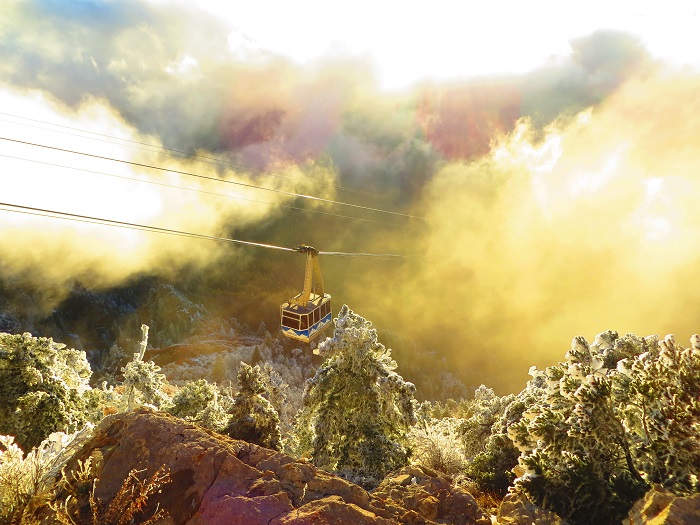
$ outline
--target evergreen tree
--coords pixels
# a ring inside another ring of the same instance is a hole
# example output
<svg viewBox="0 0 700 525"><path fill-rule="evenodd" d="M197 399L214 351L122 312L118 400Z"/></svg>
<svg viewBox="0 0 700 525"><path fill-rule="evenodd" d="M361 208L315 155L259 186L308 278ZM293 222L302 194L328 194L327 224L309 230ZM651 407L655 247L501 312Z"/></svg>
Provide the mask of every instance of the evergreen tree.
<svg viewBox="0 0 700 525"><path fill-rule="evenodd" d="M90 390L89 381L92 372L84 352L68 348L64 345L44 337L34 338L31 334L15 335L0 332L0 435L12 435L25 451L38 445L53 432L59 431L74 432L83 426L90 418L90 402L84 394Z"/></svg>
<svg viewBox="0 0 700 525"><path fill-rule="evenodd" d="M303 407L298 416L296 430L299 453L310 453L315 465L338 472L366 486L376 485L388 472L408 464L408 452L405 445L407 433L416 420L414 412L414 385L405 381L394 370L397 366L388 349L378 342L376 329L371 328L371 323L353 312L345 304L339 312L333 337L319 344L318 351L327 359L307 383Z"/></svg>
<svg viewBox="0 0 700 525"><path fill-rule="evenodd" d="M532 367L533 380L521 395L532 394L533 400L520 421L509 427L509 435L521 451L519 462L526 473L516 480L516 487L525 492L532 501L555 511L570 522L577 524L618 524L631 506L646 490L650 483L661 483L676 494L683 495L700 490L697 474L700 462L700 340L694 336L691 350L676 346L671 335L660 343L658 337L639 338L631 334L622 337L610 331L598 335L591 345L582 337L575 338L564 362L541 371Z"/></svg>
<svg viewBox="0 0 700 525"><path fill-rule="evenodd" d="M142 339L139 352L134 354L134 359L121 369L124 376L123 384L125 393L122 399L122 409L131 410L143 404L147 404L160 409L164 408L169 404L170 400L164 389L167 384L166 375L159 373L161 368L152 361L144 361L144 356L148 341L149 326L142 325Z"/></svg>
<svg viewBox="0 0 700 525"><path fill-rule="evenodd" d="M227 423L228 417L221 406L219 393L216 385L209 383L203 378L196 381L191 381L186 384L173 396L172 405L166 410L171 414L186 420L191 421L216 431L222 431Z"/></svg>
<svg viewBox="0 0 700 525"><path fill-rule="evenodd" d="M224 432L233 438L247 441L270 449L281 450L282 444L279 416L277 412L269 401L262 396L266 391L261 371L258 365L253 367L241 361L238 376L238 391L235 396L230 410L231 418Z"/></svg>

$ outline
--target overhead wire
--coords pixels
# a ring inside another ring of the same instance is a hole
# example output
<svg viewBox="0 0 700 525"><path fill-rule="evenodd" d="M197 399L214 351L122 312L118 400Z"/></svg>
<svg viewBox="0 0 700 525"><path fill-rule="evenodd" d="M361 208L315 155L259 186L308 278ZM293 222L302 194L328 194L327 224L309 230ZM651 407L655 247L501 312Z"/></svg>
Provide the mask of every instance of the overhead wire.
<svg viewBox="0 0 700 525"><path fill-rule="evenodd" d="M0 136L0 140L74 154L145 168L159 170L197 178L262 190L299 198L307 199L328 204L345 206L363 210L386 214L424 221L424 218L408 214L349 203L278 189L265 187L242 182L224 179L151 165L83 152L68 149L9 138Z"/></svg>
<svg viewBox="0 0 700 525"><path fill-rule="evenodd" d="M317 210L259 200L233 195L192 188L150 180L114 174L93 170L32 159L10 155L0 154L0 157L45 165L55 167L121 179L187 191L256 203L277 207L318 214L346 219L397 227L398 225L386 222Z"/></svg>
<svg viewBox="0 0 700 525"><path fill-rule="evenodd" d="M259 173L265 173L292 180L310 180L316 184L358 194L374 197L382 196L377 193L327 182L312 178L295 177L283 174L278 171L261 168L256 168L240 163L207 156L143 142L114 136L65 125L58 124L4 112L0 112L2 115L79 132L83 134L92 134L98 137L91 137L79 134L66 132L0 118L0 121L66 135L120 145L152 152L162 151L182 158L195 159L219 166L229 166ZM113 140L103 140L107 138Z"/></svg>
<svg viewBox="0 0 700 525"><path fill-rule="evenodd" d="M0 202L0 211L60 219L70 221L108 226L127 229L180 236L199 239L223 242L293 252L297 252L301 249L275 245L196 233L148 225L71 213L2 202ZM319 255L374 258L382 260L395 260L401 258L416 258L422 256L395 254L383 254L319 251Z"/></svg>
<svg viewBox="0 0 700 525"><path fill-rule="evenodd" d="M76 214L54 210L45 209L0 202L0 211L5 211L61 219L78 222L86 222L94 224L159 233L209 240L252 246L288 251L298 251L293 248L283 247L270 244L254 242L214 236L141 224Z"/></svg>

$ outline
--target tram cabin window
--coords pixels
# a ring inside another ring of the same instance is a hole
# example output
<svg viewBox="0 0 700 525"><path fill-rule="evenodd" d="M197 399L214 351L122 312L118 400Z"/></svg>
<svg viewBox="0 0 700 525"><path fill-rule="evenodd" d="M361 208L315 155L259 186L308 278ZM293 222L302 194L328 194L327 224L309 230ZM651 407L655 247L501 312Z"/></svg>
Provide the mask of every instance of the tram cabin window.
<svg viewBox="0 0 700 525"><path fill-rule="evenodd" d="M324 317L330 312L330 301L325 301L321 306L321 316Z"/></svg>
<svg viewBox="0 0 700 525"><path fill-rule="evenodd" d="M282 324L287 327L299 330L300 323L298 318L296 318L286 315L284 315L282 319Z"/></svg>
<svg viewBox="0 0 700 525"><path fill-rule="evenodd" d="M319 322L320 318L320 308L316 308L313 312L313 324Z"/></svg>
<svg viewBox="0 0 700 525"><path fill-rule="evenodd" d="M308 315L304 314L305 315L301 315L301 322L300 329L303 330L307 329L309 327L308 322Z"/></svg>

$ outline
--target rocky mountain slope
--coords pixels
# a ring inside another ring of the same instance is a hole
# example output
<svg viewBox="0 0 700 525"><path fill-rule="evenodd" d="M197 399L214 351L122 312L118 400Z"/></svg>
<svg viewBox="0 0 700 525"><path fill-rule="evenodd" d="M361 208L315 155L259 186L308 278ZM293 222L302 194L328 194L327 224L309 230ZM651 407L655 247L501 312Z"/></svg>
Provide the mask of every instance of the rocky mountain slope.
<svg viewBox="0 0 700 525"><path fill-rule="evenodd" d="M109 416L97 427L92 437L65 467L62 481L57 482L53 502L37 497L24 521L28 523L54 523L62 509L55 502L71 497L63 508L77 522L90 523L90 494L102 508L119 498L119 493L130 474L143 481L164 466L169 472L169 481L164 482L137 516L135 523L143 523L159 508L165 513L156 523L174 525L235 525L352 524L359 525L424 524L489 525L491 521L468 492L451 484L450 480L426 469L410 468L386 479L373 494L343 479L283 454L214 433L161 413L140 410L136 412ZM76 474L87 464L91 466L89 476Z"/></svg>

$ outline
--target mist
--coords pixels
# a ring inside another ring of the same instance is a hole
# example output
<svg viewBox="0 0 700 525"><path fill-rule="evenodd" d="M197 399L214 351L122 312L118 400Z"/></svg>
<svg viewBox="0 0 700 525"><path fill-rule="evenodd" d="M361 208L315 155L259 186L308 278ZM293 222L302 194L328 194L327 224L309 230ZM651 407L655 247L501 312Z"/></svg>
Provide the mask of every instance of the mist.
<svg viewBox="0 0 700 525"><path fill-rule="evenodd" d="M0 160L3 202L165 228L292 247L305 242L325 251L394 253L420 256L391 261L326 257L321 261L327 287L337 307L344 302L398 342L400 352L445 357L469 387L484 383L502 393L520 391L531 365L545 366L562 358L572 337L611 329L643 335L674 333L681 342L697 331L693 324L700 297L691 284L698 258L697 158L699 76L691 71L675 71L652 59L638 38L610 30L571 41L571 53L527 74L421 84L396 92L379 91L370 59L339 53L302 65L248 45L221 22L194 9L132 1L71 4L35 0L4 3L0 9L0 49L7 60L0 65L0 137ZM152 276L182 285L226 316L275 327L278 305L300 288L303 259L291 254L0 211L0 276L42 291L37 301L48 313L78 286L103 290ZM294 197L295 192L367 207L355 208ZM19 141L117 159L123 163L23 144ZM365 209L378 208L421 217L413 219ZM232 183L262 186L278 191L262 191Z"/></svg>
<svg viewBox="0 0 700 525"><path fill-rule="evenodd" d="M700 88L700 77L680 74L660 74L650 78L630 80L597 107L537 131L527 118L519 121L514 130L495 141L489 154L471 162L447 162L432 178L422 195L421 209L430 224L430 231L409 241L406 251L420 246L428 261L410 265L398 277L389 272L373 278L400 292L388 299L383 292L380 310L369 306L370 318L382 319L382 310L388 311L421 342L419 346L450 356L456 365L465 366L473 384L484 383L506 389L524 383L529 365L545 366L563 357L573 336L580 334L590 339L608 329L645 335L674 333L683 342L696 332L700 295L693 283L699 260L700 220L697 211L699 161L696 154L700 129L695 92Z"/></svg>

